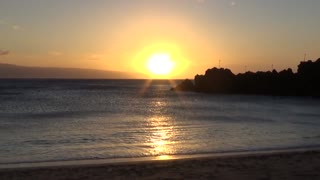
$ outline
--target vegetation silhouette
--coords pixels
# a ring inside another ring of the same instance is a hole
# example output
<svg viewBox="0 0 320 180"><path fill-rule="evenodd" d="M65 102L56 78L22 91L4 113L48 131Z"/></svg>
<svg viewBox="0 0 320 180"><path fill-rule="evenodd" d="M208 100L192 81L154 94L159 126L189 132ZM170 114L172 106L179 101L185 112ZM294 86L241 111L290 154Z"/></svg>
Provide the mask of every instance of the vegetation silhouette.
<svg viewBox="0 0 320 180"><path fill-rule="evenodd" d="M195 75L194 81L187 79L171 90L182 91L191 91L207 93L226 94L248 94L265 95L288 96L320 96L320 58L313 62L312 60L300 62L297 73L294 73L291 68L277 72L276 70L264 72L260 71L254 73L249 71L244 73L234 74L228 69L215 67L206 71L204 75Z"/></svg>

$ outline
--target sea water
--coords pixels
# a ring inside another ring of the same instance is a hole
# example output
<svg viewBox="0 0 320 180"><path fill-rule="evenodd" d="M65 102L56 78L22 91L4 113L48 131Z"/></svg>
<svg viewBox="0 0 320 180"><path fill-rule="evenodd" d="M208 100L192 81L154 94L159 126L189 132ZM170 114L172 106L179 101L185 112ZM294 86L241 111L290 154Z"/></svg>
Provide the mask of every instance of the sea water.
<svg viewBox="0 0 320 180"><path fill-rule="evenodd" d="M167 155L188 155L212 153L237 152L284 149L291 148L320 147L320 99L308 97L287 97L228 95L217 95L188 92L174 92L169 89L179 82L163 80L21 80L0 80L0 164L61 161L130 158L149 157Z"/></svg>

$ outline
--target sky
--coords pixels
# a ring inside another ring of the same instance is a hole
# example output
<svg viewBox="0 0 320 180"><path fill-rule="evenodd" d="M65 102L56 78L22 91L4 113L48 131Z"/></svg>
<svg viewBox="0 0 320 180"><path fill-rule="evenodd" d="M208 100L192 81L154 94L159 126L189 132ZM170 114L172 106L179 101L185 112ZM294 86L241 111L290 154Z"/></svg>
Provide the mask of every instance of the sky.
<svg viewBox="0 0 320 180"><path fill-rule="evenodd" d="M0 0L0 63L5 63L29 66L52 67L71 67L133 72L148 73L146 67L147 59L155 53L169 53L175 62L175 69L169 78L193 78L195 74L203 74L206 69L219 66L231 69L235 73L246 71L269 70L273 67L278 70L289 68L296 70L298 63L306 57L314 60L320 57L320 20L320 0L315 0Z"/></svg>

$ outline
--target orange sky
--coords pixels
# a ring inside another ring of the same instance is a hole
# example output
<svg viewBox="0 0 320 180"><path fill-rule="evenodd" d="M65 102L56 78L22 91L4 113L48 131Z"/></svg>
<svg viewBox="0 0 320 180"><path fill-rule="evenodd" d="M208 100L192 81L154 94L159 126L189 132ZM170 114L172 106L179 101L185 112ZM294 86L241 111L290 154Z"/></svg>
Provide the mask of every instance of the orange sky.
<svg viewBox="0 0 320 180"><path fill-rule="evenodd" d="M227 67L236 73L246 71L270 70L272 65L279 70L290 67L294 69L307 52L307 59L318 59L320 46L320 38L318 34L320 27L318 22L320 2L309 0L304 1L292 0L275 1L271 0L266 2L253 0L242 1L214 0L210 1L188 0L132 0L106 1L98 0L94 2L81 0L57 1L43 1L31 0L27 1L3 0L0 4L0 51L9 51L9 53L0 55L0 63L6 63L30 66L66 67L85 68L147 73L147 78L152 77L146 68L148 57L155 53L167 51L176 63L174 73L170 74L169 78L191 78L196 74L204 73L206 69L219 65L220 58L222 67Z"/></svg>

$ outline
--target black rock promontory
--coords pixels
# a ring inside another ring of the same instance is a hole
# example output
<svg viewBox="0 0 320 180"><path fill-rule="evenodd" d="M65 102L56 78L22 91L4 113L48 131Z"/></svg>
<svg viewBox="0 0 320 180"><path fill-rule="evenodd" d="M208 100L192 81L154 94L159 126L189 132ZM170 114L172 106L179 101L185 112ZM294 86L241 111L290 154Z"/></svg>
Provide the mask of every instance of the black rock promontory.
<svg viewBox="0 0 320 180"><path fill-rule="evenodd" d="M295 74L291 68L277 72L276 70L264 72L259 71L257 72L248 72L235 75L229 69L219 68L215 67L206 71L204 75L195 75L194 81L186 79L172 90L183 91L191 91L207 93L232 94L247 94L268 95L291 96L320 96L320 58L314 62L310 60L301 62L298 66L298 70Z"/></svg>

